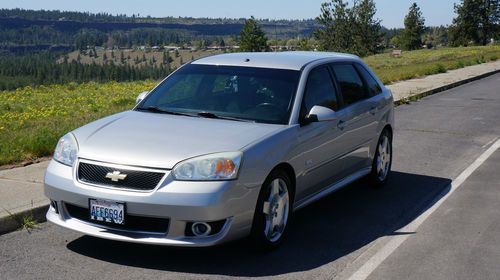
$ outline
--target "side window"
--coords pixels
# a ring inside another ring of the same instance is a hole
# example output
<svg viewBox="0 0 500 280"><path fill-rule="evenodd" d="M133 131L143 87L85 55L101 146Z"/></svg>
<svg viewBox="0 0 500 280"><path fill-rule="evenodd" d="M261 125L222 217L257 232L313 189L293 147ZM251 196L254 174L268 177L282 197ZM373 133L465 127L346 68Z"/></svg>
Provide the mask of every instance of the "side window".
<svg viewBox="0 0 500 280"><path fill-rule="evenodd" d="M353 65L349 64L333 64L332 67L339 85L344 102L346 106L357 102L362 100L368 97L365 90L364 85L356 70Z"/></svg>
<svg viewBox="0 0 500 280"><path fill-rule="evenodd" d="M361 74L364 80L366 81L370 96L374 96L381 93L383 91L378 83L368 71L362 66L356 63L356 67Z"/></svg>
<svg viewBox="0 0 500 280"><path fill-rule="evenodd" d="M303 105L304 115L308 113L312 108L313 106L318 105L323 106L329 108L333 110L337 110L338 106L335 88L330 75L329 71L327 67L321 67L315 69L310 72L308 78L306 86L305 95L303 101Z"/></svg>

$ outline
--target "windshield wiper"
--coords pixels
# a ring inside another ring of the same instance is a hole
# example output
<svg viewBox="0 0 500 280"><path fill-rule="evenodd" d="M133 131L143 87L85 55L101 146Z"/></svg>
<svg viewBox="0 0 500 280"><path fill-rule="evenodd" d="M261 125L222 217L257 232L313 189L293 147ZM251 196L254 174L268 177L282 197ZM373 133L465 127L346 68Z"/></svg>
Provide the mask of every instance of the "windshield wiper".
<svg viewBox="0 0 500 280"><path fill-rule="evenodd" d="M136 110L145 111L149 112L165 114L176 115L186 116L190 116L192 117L197 115L172 111L153 106L149 106L145 108L136 108Z"/></svg>
<svg viewBox="0 0 500 280"><path fill-rule="evenodd" d="M206 118L219 119L229 120L245 122L250 122L255 123L255 121L251 120L244 119L233 117L216 115L216 114L209 112L201 111L203 112L198 112L196 115L200 117Z"/></svg>

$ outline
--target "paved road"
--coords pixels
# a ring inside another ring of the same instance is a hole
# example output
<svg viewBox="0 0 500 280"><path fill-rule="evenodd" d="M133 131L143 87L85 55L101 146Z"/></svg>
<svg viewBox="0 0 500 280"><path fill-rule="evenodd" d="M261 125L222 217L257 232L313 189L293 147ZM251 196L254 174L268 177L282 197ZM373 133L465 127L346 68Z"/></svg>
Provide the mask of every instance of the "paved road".
<svg viewBox="0 0 500 280"><path fill-rule="evenodd" d="M500 74L452 90L428 97L416 103L396 108L397 127L395 146L394 172L389 184L384 189L375 189L363 182L356 183L296 213L289 238L282 248L271 253L263 254L255 251L244 242L238 242L215 248L205 249L180 249L126 244L84 236L46 224L32 232L16 232L0 236L0 279L42 278L46 279L89 278L116 279L132 278L193 279L214 279L234 277L253 278L257 277L303 279L320 279L345 278L360 267L382 246L381 237L394 235L398 229L412 221L439 194L446 190L452 180L466 168L500 136L500 93L498 89ZM415 240L424 233L416 232L388 259L371 275L377 279L398 279L409 276L399 274L396 265L418 273L414 259L422 261L430 257L425 253L411 256L407 253L418 253L419 242ZM467 214L484 214L484 222L478 230L483 232L485 240L499 237L491 236L498 227L484 227L490 218L493 224L498 218L481 211ZM432 237L420 241L431 251L443 252L450 243L430 242ZM467 195L467 186L456 191L450 198L461 195L467 203L477 204L477 196ZM421 225L430 234L439 234L440 229L432 225L433 219ZM460 219L448 220L450 230L460 229ZM488 254L500 263L498 251ZM492 177L479 177L474 180L489 182ZM435 259L446 258L447 254L434 254ZM488 165L498 166L499 162L494 158ZM449 254L460 254L459 250L451 250ZM399 258L401 253L408 258Z"/></svg>
<svg viewBox="0 0 500 280"><path fill-rule="evenodd" d="M500 278L500 175L499 171L500 159L500 150L497 150L485 163L481 165L467 181L447 200L438 209L418 230L418 232L404 243L372 273L368 279L438 279L488 279L495 280Z"/></svg>

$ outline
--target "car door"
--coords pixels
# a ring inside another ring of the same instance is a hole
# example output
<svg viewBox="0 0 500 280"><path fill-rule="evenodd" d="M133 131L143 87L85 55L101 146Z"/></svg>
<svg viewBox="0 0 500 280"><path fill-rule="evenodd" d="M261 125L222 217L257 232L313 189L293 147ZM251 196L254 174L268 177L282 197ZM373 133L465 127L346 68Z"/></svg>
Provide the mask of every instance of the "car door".
<svg viewBox="0 0 500 280"><path fill-rule="evenodd" d="M373 138L376 137L377 126L376 113L376 107L370 99L370 96L364 81L359 74L353 63L335 63L330 65L340 92L342 101L341 108L339 112L339 128L343 133L339 144L345 149L344 162L344 170L346 176L371 166L370 145Z"/></svg>
<svg viewBox="0 0 500 280"><path fill-rule="evenodd" d="M341 178L341 173L343 169L342 162L338 160L342 153L338 147L338 140L341 135L341 131L337 128L337 121L326 121L322 122L315 122L300 126L298 129L298 145L296 145L296 156L292 159L295 166L302 166L301 171L297 179L297 199L302 199L317 192L326 186ZM309 73L303 97L300 118L302 119L306 116L313 106L318 105L326 107L335 111L339 108L337 91L332 79L331 71L326 64L314 69Z"/></svg>

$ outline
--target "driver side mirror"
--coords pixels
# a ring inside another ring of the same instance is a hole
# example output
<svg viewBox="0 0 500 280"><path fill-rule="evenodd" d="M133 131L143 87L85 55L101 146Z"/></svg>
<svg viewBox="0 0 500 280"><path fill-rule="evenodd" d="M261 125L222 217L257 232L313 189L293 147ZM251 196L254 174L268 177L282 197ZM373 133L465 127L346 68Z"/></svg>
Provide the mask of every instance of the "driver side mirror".
<svg viewBox="0 0 500 280"><path fill-rule="evenodd" d="M147 91L145 91L141 93L137 96L136 101L136 105L140 103L147 95L149 92Z"/></svg>
<svg viewBox="0 0 500 280"><path fill-rule="evenodd" d="M336 116L335 111L329 108L317 105L313 106L309 113L303 120L302 124L304 125L315 122L319 122L332 121L336 120Z"/></svg>

